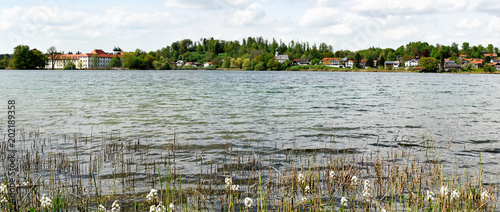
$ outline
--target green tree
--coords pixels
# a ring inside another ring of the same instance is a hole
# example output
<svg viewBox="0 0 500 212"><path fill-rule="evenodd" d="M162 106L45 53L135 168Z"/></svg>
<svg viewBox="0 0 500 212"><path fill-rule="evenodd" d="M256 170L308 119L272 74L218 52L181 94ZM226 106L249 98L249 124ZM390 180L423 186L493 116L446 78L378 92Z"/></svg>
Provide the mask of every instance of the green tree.
<svg viewBox="0 0 500 212"><path fill-rule="evenodd" d="M312 60L311 60L310 64L313 65L317 65L322 61L319 59L314 59Z"/></svg>
<svg viewBox="0 0 500 212"><path fill-rule="evenodd" d="M76 65L70 60L70 62L69 60L65 66L64 66L63 70L72 70L76 69Z"/></svg>
<svg viewBox="0 0 500 212"><path fill-rule="evenodd" d="M113 68L120 67L122 66L121 61L121 60L118 55L115 55L113 59L110 61L109 66L109 67Z"/></svg>
<svg viewBox="0 0 500 212"><path fill-rule="evenodd" d="M95 55L94 53L90 59L91 64L92 68L97 68L99 63L99 58L96 53Z"/></svg>
<svg viewBox="0 0 500 212"><path fill-rule="evenodd" d="M485 72L491 72L489 73L495 72L495 67L489 65L485 65L483 69Z"/></svg>
<svg viewBox="0 0 500 212"><path fill-rule="evenodd" d="M153 67L157 70L167 70L171 69L171 67L169 62L170 61L166 60L162 55L158 61L154 61L153 63Z"/></svg>
<svg viewBox="0 0 500 212"><path fill-rule="evenodd" d="M10 64L13 69L29 69L44 68L46 61L46 59L45 55L38 50L30 50L28 45L20 45L14 48L14 53Z"/></svg>
<svg viewBox="0 0 500 212"><path fill-rule="evenodd" d="M242 68L246 70L250 70L249 69L251 65L251 61L250 58L247 58L243 60Z"/></svg>
<svg viewBox="0 0 500 212"><path fill-rule="evenodd" d="M255 70L261 71L266 69L265 65L264 67L264 62L261 62L255 65Z"/></svg>
<svg viewBox="0 0 500 212"><path fill-rule="evenodd" d="M385 67L385 61L386 61L383 55L382 55L378 61L377 62L377 67Z"/></svg>
<svg viewBox="0 0 500 212"><path fill-rule="evenodd" d="M434 72L432 71L437 71L439 67L438 67L436 59L432 57L424 57L420 59L420 66L424 68L427 71L429 71Z"/></svg>
<svg viewBox="0 0 500 212"><path fill-rule="evenodd" d="M355 68L360 68L361 58L360 54L358 51L355 55L354 60L355 61L354 64Z"/></svg>

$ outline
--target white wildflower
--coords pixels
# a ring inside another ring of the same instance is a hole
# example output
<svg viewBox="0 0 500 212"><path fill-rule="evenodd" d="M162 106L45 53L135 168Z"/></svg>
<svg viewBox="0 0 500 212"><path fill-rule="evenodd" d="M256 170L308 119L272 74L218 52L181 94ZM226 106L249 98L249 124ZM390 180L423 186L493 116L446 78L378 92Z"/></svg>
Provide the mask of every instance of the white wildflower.
<svg viewBox="0 0 500 212"><path fill-rule="evenodd" d="M100 203L97 209L98 212L106 212L107 210L105 206L101 204Z"/></svg>
<svg viewBox="0 0 500 212"><path fill-rule="evenodd" d="M347 207L348 205L348 199L346 197L342 197L341 200L341 206Z"/></svg>
<svg viewBox="0 0 500 212"><path fill-rule="evenodd" d="M0 186L0 194L7 194L8 193L7 189L7 185L4 183L3 182Z"/></svg>
<svg viewBox="0 0 500 212"><path fill-rule="evenodd" d="M154 200L158 198L158 191L155 189L151 189L149 193L146 197L146 198L148 202L152 202Z"/></svg>
<svg viewBox="0 0 500 212"><path fill-rule="evenodd" d="M29 186L29 183L26 181L25 181L20 185L24 187Z"/></svg>
<svg viewBox="0 0 500 212"><path fill-rule="evenodd" d="M355 176L354 175L351 179L351 185L356 185L358 180L359 179Z"/></svg>
<svg viewBox="0 0 500 212"><path fill-rule="evenodd" d="M150 208L150 210L148 211L152 212L156 212L157 210L156 206L155 205L151 205Z"/></svg>
<svg viewBox="0 0 500 212"><path fill-rule="evenodd" d="M449 192L448 187L446 186L441 186L440 193L441 196L448 196Z"/></svg>
<svg viewBox="0 0 500 212"><path fill-rule="evenodd" d="M165 212L166 210L166 209L162 202L160 202L156 208L156 212Z"/></svg>
<svg viewBox="0 0 500 212"><path fill-rule="evenodd" d="M363 194L363 198L368 199L370 199L372 195L371 185L369 181L370 180L365 180L364 185Z"/></svg>
<svg viewBox="0 0 500 212"><path fill-rule="evenodd" d="M45 195L47 194L43 194L41 200L40 199L41 203L41 207L44 208L50 208L52 205L52 200Z"/></svg>
<svg viewBox="0 0 500 212"><path fill-rule="evenodd" d="M428 190L427 193L426 199L430 202L434 200L434 193L433 192Z"/></svg>
<svg viewBox="0 0 500 212"><path fill-rule="evenodd" d="M308 186L306 186L304 190L305 193L310 193L310 187Z"/></svg>
<svg viewBox="0 0 500 212"><path fill-rule="evenodd" d="M172 203L169 204L169 209L172 210L176 209L175 208L174 204Z"/></svg>
<svg viewBox="0 0 500 212"><path fill-rule="evenodd" d="M120 206L118 202L118 200L115 200L112 205L112 207L111 212L119 212L120 210Z"/></svg>
<svg viewBox="0 0 500 212"><path fill-rule="evenodd" d="M0 204L4 204L8 202L7 198L4 196L3 195L1 199L0 197Z"/></svg>
<svg viewBox="0 0 500 212"><path fill-rule="evenodd" d="M460 193L455 189L451 194L450 198L451 200L452 201L459 198L460 197Z"/></svg>
<svg viewBox="0 0 500 212"><path fill-rule="evenodd" d="M304 197L301 197L300 201L304 203L305 202L307 201L307 197L306 196L302 196Z"/></svg>
<svg viewBox="0 0 500 212"><path fill-rule="evenodd" d="M239 189L239 185L232 185L231 188L232 191L238 191Z"/></svg>
<svg viewBox="0 0 500 212"><path fill-rule="evenodd" d="M387 212L386 208L385 207L380 211L383 212Z"/></svg>
<svg viewBox="0 0 500 212"><path fill-rule="evenodd" d="M232 178L231 177L227 177L226 176L225 181L226 186L224 187L229 188L230 188L232 184Z"/></svg>
<svg viewBox="0 0 500 212"><path fill-rule="evenodd" d="M335 172L334 171L330 171L329 173L329 177L333 179L335 178Z"/></svg>
<svg viewBox="0 0 500 212"><path fill-rule="evenodd" d="M302 183L301 184L305 183L304 177L300 172L297 178L298 183Z"/></svg>
<svg viewBox="0 0 500 212"><path fill-rule="evenodd" d="M249 197L247 197L244 199L245 207L247 208L251 208L253 204L253 199Z"/></svg>
<svg viewBox="0 0 500 212"><path fill-rule="evenodd" d="M481 200L485 200L489 198L489 193L487 191L483 191L481 194Z"/></svg>

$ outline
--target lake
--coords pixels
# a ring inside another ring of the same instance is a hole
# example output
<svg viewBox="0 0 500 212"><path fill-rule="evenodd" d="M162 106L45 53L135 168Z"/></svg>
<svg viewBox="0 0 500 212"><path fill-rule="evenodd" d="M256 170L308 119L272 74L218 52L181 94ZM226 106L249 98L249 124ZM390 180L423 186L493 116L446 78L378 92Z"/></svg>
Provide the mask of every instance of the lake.
<svg viewBox="0 0 500 212"><path fill-rule="evenodd" d="M136 71L80 70L73 71L29 70L24 71L4 70L0 72L0 132L5 135L7 118L7 100L16 100L16 128L28 132L36 132L41 140L47 139L45 153L80 151L82 164L86 164L91 148L85 143L74 144L67 140L94 137L98 143L100 138L120 137L120 142L131 144L136 143L149 150L147 154L130 154L131 158L140 161L146 156L151 161L158 160L166 145L174 139L179 148L175 155L177 172L184 174L187 179L195 179L199 169L199 154L213 161L223 161L227 156L227 144L232 144L232 150L260 155L273 155L275 161L286 160L286 156L280 151L292 149L318 151L329 149L349 149L360 155L410 148L417 155L434 154L440 158L440 163L448 167L454 162L458 167L477 172L480 161L485 172L485 182L498 184L500 142L500 75L388 73L304 72L208 71ZM112 169L103 164L102 174L111 173ZM29 144L18 143L18 148L29 149ZM433 146L433 151L428 152L425 147Z"/></svg>

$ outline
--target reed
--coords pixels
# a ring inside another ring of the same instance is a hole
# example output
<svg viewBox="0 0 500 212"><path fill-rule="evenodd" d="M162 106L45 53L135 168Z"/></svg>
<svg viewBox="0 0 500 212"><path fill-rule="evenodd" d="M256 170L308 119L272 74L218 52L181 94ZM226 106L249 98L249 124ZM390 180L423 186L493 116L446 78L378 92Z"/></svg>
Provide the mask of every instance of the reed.
<svg viewBox="0 0 500 212"><path fill-rule="evenodd" d="M272 154L262 145L261 149L249 151L240 149L228 141L217 147L224 156L218 159L206 158L204 150L179 143L176 132L158 148L152 148L153 138L125 139L112 133L91 134L90 138L80 135L65 136L62 144L56 139L44 137L38 132L24 132L20 135L24 144L17 157L20 173L16 178L16 193L9 193L6 188L7 176L2 175L0 206L3 211L17 211L8 200L13 198L20 200L16 206L19 211L100 211L104 210L123 211L340 211L497 211L498 186L483 182L485 174L480 163L474 172L456 167L455 158L450 168L440 164L435 142L429 141L425 148L426 158L416 157L411 146L395 150L362 154L352 149L302 149L274 150ZM199 169L198 173L185 174L178 171L183 162L175 154L191 150ZM55 151L61 146L70 145L72 151ZM5 162L5 138L0 150ZM277 156L286 158L277 160Z"/></svg>

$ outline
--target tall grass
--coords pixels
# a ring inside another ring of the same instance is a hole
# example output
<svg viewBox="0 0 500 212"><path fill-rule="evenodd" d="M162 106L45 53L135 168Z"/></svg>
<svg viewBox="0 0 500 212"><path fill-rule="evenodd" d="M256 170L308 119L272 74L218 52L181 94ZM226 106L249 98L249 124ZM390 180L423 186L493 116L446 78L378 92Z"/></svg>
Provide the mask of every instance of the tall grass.
<svg viewBox="0 0 500 212"><path fill-rule="evenodd" d="M430 140L424 151L429 151L425 158L418 158L410 147L384 152L375 151L369 154L361 154L351 149L326 149L305 150L297 149L283 150L277 149L271 154L262 146L261 154L236 148L229 142L218 147L225 155L223 159L206 158L203 150L190 149L195 153L194 163L200 168L197 174L184 174L178 171L183 162L176 158L176 152L192 148L178 142L176 133L158 149L153 151L149 140L134 140L123 138L118 134L103 133L86 137L75 135L63 141L43 137L37 132L21 132L23 146L17 155L19 163L19 175L15 177L18 183L15 194L2 193L2 198L20 200L14 208L8 201L0 203L1 209L7 211L97 211L101 209L127 211L230 211L493 211L497 209L498 186L483 182L484 173L480 162L472 175L468 170L458 168L454 160L450 167L439 163L440 157L435 155L434 143ZM53 151L58 146L73 146L65 151ZM5 139L4 139L0 151L5 162ZM44 193L50 201L40 201ZM286 159L275 159L280 155ZM2 181L7 182L4 174Z"/></svg>

